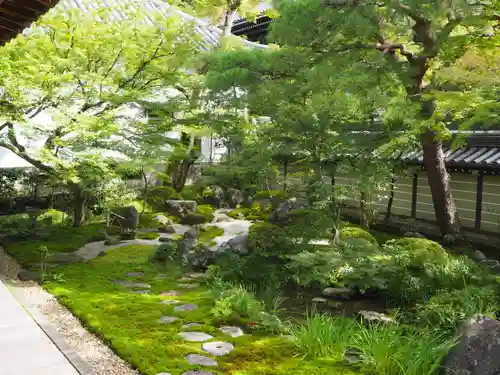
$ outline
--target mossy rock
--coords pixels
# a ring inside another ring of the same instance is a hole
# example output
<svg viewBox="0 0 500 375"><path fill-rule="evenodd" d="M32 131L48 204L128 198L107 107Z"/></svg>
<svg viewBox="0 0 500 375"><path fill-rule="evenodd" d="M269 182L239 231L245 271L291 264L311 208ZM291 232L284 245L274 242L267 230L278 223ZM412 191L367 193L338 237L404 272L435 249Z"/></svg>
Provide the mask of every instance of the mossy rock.
<svg viewBox="0 0 500 375"><path fill-rule="evenodd" d="M184 225L200 225L206 223L207 223L207 218L205 215L198 213L190 213L181 219L180 223Z"/></svg>
<svg viewBox="0 0 500 375"><path fill-rule="evenodd" d="M212 206L208 205L198 205L197 208L196 213L204 216L206 222L211 222L214 218L214 210Z"/></svg>
<svg viewBox="0 0 500 375"><path fill-rule="evenodd" d="M431 240L419 238L398 238L400 239L390 240L384 244L383 249L393 254L398 254L401 259L406 259L410 266L419 267L425 267L426 264L435 264L446 265L450 259L448 252L438 243Z"/></svg>
<svg viewBox="0 0 500 375"><path fill-rule="evenodd" d="M159 238L159 233L157 232L137 232L136 237L138 239L155 240Z"/></svg>
<svg viewBox="0 0 500 375"><path fill-rule="evenodd" d="M378 245L377 239L369 232L361 228L357 227L346 227L340 230L340 240L348 243L353 240L363 240L369 243L374 245Z"/></svg>

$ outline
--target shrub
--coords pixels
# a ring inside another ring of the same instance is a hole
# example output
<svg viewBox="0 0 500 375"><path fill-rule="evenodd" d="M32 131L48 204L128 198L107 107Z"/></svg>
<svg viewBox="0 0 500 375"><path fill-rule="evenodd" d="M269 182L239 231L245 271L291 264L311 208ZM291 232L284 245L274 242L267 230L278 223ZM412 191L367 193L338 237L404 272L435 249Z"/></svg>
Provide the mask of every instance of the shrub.
<svg viewBox="0 0 500 375"><path fill-rule="evenodd" d="M244 215L248 220L261 220L265 221L269 219L273 211L273 209L272 205L266 205L253 202L251 205Z"/></svg>
<svg viewBox="0 0 500 375"><path fill-rule="evenodd" d="M156 262L163 262L176 260L178 257L177 249L177 245L176 243L172 241L173 242L167 242L162 244L158 246L155 252L151 258L151 261Z"/></svg>
<svg viewBox="0 0 500 375"><path fill-rule="evenodd" d="M357 227L350 226L341 229L339 237L341 241L351 244L357 243L360 240L369 242L371 244L378 244L376 238L369 232L361 228Z"/></svg>
<svg viewBox="0 0 500 375"><path fill-rule="evenodd" d="M285 231L288 234L294 238L300 238L308 242L310 240L327 237L331 237L330 231L333 226L333 219L330 213L322 210L304 209L297 209L289 212L281 218L278 223Z"/></svg>
<svg viewBox="0 0 500 375"><path fill-rule="evenodd" d="M476 314L495 315L500 309L500 301L496 291L488 287L478 287L472 286L464 289L438 293L426 302L418 305L412 318L412 321L422 326L427 326L450 332L454 332L462 322Z"/></svg>
<svg viewBox="0 0 500 375"><path fill-rule="evenodd" d="M341 253L338 249L327 248L327 250L303 251L289 257L291 261L288 267L294 280L298 285L308 287L325 287L329 285L332 277L332 271L336 270L346 262Z"/></svg>
<svg viewBox="0 0 500 375"><path fill-rule="evenodd" d="M198 201L200 197L200 187L195 185L186 185L183 189L180 195L181 195L182 199Z"/></svg>
<svg viewBox="0 0 500 375"><path fill-rule="evenodd" d="M148 203L153 207L154 211L158 211L162 212L168 210L168 206L167 201L173 199L179 199L180 195L170 186L155 186L150 189L148 196Z"/></svg>
<svg viewBox="0 0 500 375"><path fill-rule="evenodd" d="M202 227L199 232L199 236L198 241L202 243L209 244L211 244L211 241L215 238L223 235L224 233L224 229L214 226L207 225L207 226Z"/></svg>
<svg viewBox="0 0 500 375"><path fill-rule="evenodd" d="M138 239L142 239L155 240L159 238L159 233L157 232L137 232L135 237Z"/></svg>
<svg viewBox="0 0 500 375"><path fill-rule="evenodd" d="M205 221L208 222L209 222L213 221L214 217L214 210L212 206L208 205L198 205L197 208L196 213L203 215L205 217Z"/></svg>
<svg viewBox="0 0 500 375"><path fill-rule="evenodd" d="M199 225L203 224L207 222L207 219L205 215L198 213L190 213L180 219L180 223L184 225Z"/></svg>
<svg viewBox="0 0 500 375"><path fill-rule="evenodd" d="M266 257L280 258L284 255L295 251L295 247L293 243L289 241L286 232L281 227L268 223L264 222L254 224L250 227L247 240L247 246L251 254L258 254L259 256Z"/></svg>

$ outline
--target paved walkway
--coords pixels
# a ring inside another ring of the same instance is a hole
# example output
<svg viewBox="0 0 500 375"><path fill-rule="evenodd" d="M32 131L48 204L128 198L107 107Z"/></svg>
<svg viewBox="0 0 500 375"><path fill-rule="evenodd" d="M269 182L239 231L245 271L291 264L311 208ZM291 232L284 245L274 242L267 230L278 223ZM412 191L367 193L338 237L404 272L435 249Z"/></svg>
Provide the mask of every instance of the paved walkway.
<svg viewBox="0 0 500 375"><path fill-rule="evenodd" d="M76 370L61 352L42 330L18 301L0 279L0 375L79 375Z"/></svg>

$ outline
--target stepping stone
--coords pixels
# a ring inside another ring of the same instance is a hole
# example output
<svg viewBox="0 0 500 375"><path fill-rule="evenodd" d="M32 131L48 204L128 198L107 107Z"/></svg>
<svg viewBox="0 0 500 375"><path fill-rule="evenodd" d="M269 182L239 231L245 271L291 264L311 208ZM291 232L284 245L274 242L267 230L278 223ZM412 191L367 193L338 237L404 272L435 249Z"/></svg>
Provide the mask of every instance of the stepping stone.
<svg viewBox="0 0 500 375"><path fill-rule="evenodd" d="M195 304L184 304L186 305L182 305L174 307L174 310L177 311L192 311L198 308L199 307Z"/></svg>
<svg viewBox="0 0 500 375"><path fill-rule="evenodd" d="M137 282L124 280L115 280L111 283L118 285L126 287L135 288L143 288L143 289L147 288L151 288L151 285L144 283Z"/></svg>
<svg viewBox="0 0 500 375"><path fill-rule="evenodd" d="M234 326L224 326L220 327L220 330L223 334L228 335L232 337L239 337L244 335L244 333L242 329L238 327Z"/></svg>
<svg viewBox="0 0 500 375"><path fill-rule="evenodd" d="M166 279L170 277L166 274L159 274L155 276L155 279Z"/></svg>
<svg viewBox="0 0 500 375"><path fill-rule="evenodd" d="M328 299L320 297L316 297L312 299L312 302L319 303L327 303L328 301Z"/></svg>
<svg viewBox="0 0 500 375"><path fill-rule="evenodd" d="M185 372L181 375L213 375L212 372L205 371L201 371L195 370L196 371L191 370L186 372Z"/></svg>
<svg viewBox="0 0 500 375"><path fill-rule="evenodd" d="M144 273L142 272L129 272L124 276L129 277L140 277L144 276Z"/></svg>
<svg viewBox="0 0 500 375"><path fill-rule="evenodd" d="M187 282L194 281L194 279L190 277L182 277L178 279L178 281L183 282Z"/></svg>
<svg viewBox="0 0 500 375"><path fill-rule="evenodd" d="M206 343L202 345L202 349L212 355L217 356L222 356L227 354L231 352L234 348L232 344L224 342L216 341L218 342L212 342Z"/></svg>
<svg viewBox="0 0 500 375"><path fill-rule="evenodd" d="M187 277L194 279L199 279L205 277L205 273L189 273L191 274L187 274Z"/></svg>
<svg viewBox="0 0 500 375"><path fill-rule="evenodd" d="M178 320L179 319L178 317L170 316L163 316L159 319L161 323L172 323Z"/></svg>
<svg viewBox="0 0 500 375"><path fill-rule="evenodd" d="M196 354L188 354L185 358L190 365L197 366L217 367L218 366L218 362L214 359L202 355Z"/></svg>
<svg viewBox="0 0 500 375"><path fill-rule="evenodd" d="M192 342L201 342L213 339L213 336L210 335L202 332L180 332L179 334L184 340Z"/></svg>
<svg viewBox="0 0 500 375"><path fill-rule="evenodd" d="M167 305L172 305L180 303L180 301L176 300L162 300L160 303Z"/></svg>
<svg viewBox="0 0 500 375"><path fill-rule="evenodd" d="M163 372L159 373L155 375L173 375L171 373Z"/></svg>
<svg viewBox="0 0 500 375"><path fill-rule="evenodd" d="M132 293L137 294L142 294L140 295L146 294L150 294L150 291L148 290L133 290Z"/></svg>
<svg viewBox="0 0 500 375"><path fill-rule="evenodd" d="M184 289L193 289L199 287L199 284L196 283L192 284L180 283L176 285L179 286L177 287Z"/></svg>
<svg viewBox="0 0 500 375"><path fill-rule="evenodd" d="M183 329L189 329L202 326L202 324L198 323L187 323L182 326Z"/></svg>
<svg viewBox="0 0 500 375"><path fill-rule="evenodd" d="M160 296L164 296L173 297L182 295L182 293L174 290L169 290L171 291L165 291L160 293Z"/></svg>

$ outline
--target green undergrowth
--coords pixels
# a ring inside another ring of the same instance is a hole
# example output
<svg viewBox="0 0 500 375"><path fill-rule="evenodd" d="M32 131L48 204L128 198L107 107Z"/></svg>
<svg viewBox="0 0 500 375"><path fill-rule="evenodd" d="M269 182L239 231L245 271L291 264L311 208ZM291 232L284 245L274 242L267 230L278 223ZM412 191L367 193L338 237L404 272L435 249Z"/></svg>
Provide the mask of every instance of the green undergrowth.
<svg viewBox="0 0 500 375"><path fill-rule="evenodd" d="M31 238L6 240L3 244L7 252L11 255L23 266L28 266L32 264L40 262L40 247L43 246L47 247L48 252L52 254L57 253L69 253L77 250L87 243L104 239L104 223L95 223L77 227L53 226L43 230L47 231L46 235L41 238Z"/></svg>
<svg viewBox="0 0 500 375"><path fill-rule="evenodd" d="M212 316L213 300L210 294L203 286L187 290L177 289L175 279L183 273L174 266L161 267L148 262L148 258L154 253L154 247L133 245L109 251L104 257L98 257L85 264L71 264L58 269L61 275L45 287L64 304L93 332L99 335L123 358L145 375L155 375L161 372L169 372L175 375L197 368L187 364L184 358L189 353L203 354L200 343L187 343L177 336L183 324L195 322L204 324L194 329L213 335L215 340L223 340L235 344L235 350L227 356L217 358L221 368L209 370L214 374L251 375L283 375L287 374L304 375L355 375L352 371L329 359L304 360L296 356L295 346L289 340L278 335L265 335L261 333L249 333L235 339L222 336ZM124 279L125 273L134 271L144 272L144 276L133 279L151 284L151 295L138 295L131 293L129 289L111 283L116 279ZM186 303L197 303L199 308L191 312L174 312L173 307L159 303L163 299L176 299ZM182 290L184 295L173 297L160 297L160 292L173 289ZM179 316L179 321L169 324L160 324L159 319L162 315ZM156 278L159 273L168 274L168 278Z"/></svg>
<svg viewBox="0 0 500 375"><path fill-rule="evenodd" d="M224 229L214 226L207 225L207 226L202 227L199 232L198 242L199 240L199 242L210 246L214 244L213 239L217 237L222 236L224 233Z"/></svg>

